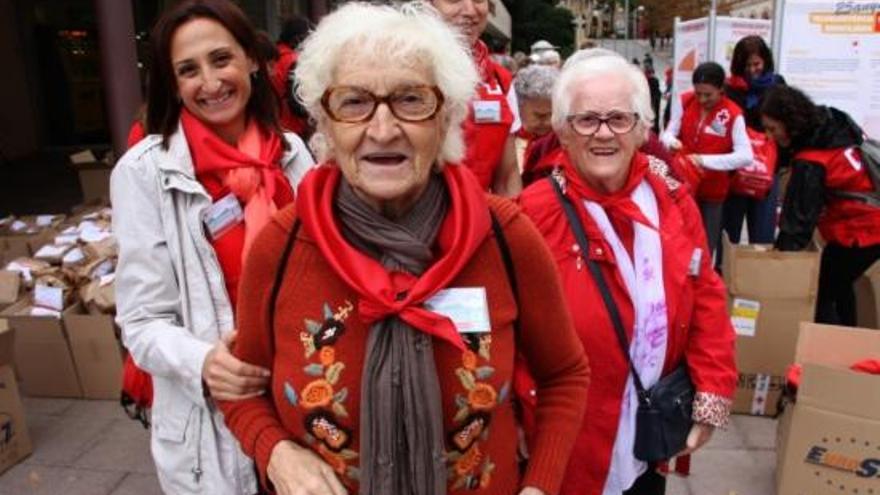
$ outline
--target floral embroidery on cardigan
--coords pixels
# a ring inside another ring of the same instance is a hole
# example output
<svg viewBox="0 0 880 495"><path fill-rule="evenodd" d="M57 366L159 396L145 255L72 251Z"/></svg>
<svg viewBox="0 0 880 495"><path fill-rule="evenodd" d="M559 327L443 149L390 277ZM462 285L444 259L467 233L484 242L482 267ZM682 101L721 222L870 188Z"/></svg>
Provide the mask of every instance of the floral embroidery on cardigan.
<svg viewBox="0 0 880 495"><path fill-rule="evenodd" d="M506 382L499 392L487 381L494 375L495 369L490 365L492 334L464 334L464 338L467 348L462 354L462 366L454 370L461 383L465 393L456 394L455 399L457 410L454 420L458 425L449 435L450 450L448 454L449 465L449 476L452 490L466 489L471 490L488 488L495 465L480 449L480 445L488 439L491 413L497 405L505 401L510 392L510 384Z"/></svg>
<svg viewBox="0 0 880 495"><path fill-rule="evenodd" d="M358 453L348 448L352 441L352 430L339 422L350 416L344 405L349 395L347 387L336 388L346 363L336 360L336 353L333 346L346 331L345 322L354 310L354 305L347 301L334 312L326 302L323 306L323 322L308 319L304 321L305 329L299 336L308 362L303 369L305 375L312 379L299 392L288 382L284 382L284 395L290 405L311 411L304 418L305 440L339 475L355 480L359 480L359 470L348 463L358 458Z"/></svg>

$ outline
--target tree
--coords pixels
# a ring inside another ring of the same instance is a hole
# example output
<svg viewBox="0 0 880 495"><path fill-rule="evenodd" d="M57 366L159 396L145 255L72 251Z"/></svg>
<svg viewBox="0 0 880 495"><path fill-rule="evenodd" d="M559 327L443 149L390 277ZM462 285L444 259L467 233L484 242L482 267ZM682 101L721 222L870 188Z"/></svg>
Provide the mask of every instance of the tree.
<svg viewBox="0 0 880 495"><path fill-rule="evenodd" d="M513 35L512 50L529 53L531 43L543 39L560 48L561 55L568 56L574 49L574 35L573 16L567 9L557 8L553 0L502 0L511 14Z"/></svg>

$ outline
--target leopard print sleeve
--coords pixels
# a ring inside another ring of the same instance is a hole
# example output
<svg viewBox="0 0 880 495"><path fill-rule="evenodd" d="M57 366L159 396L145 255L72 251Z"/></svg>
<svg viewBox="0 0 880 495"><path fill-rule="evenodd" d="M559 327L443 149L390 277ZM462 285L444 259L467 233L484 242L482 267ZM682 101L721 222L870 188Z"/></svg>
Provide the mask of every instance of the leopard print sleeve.
<svg viewBox="0 0 880 495"><path fill-rule="evenodd" d="M711 425L715 427L724 427L728 425L732 404L732 400L712 393L704 392L696 392L694 400L692 418L694 422Z"/></svg>

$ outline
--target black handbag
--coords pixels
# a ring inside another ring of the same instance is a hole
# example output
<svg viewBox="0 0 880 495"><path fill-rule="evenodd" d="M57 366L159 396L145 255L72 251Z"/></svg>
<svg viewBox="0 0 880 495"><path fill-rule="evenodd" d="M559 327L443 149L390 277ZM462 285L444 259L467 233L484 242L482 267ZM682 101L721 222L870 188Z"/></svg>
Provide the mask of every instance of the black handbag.
<svg viewBox="0 0 880 495"><path fill-rule="evenodd" d="M571 201L563 192L555 177L548 177L562 206L580 249L580 251L599 290L615 330L619 344L629 366L639 401L636 419L636 430L634 448L634 455L637 459L652 463L670 459L685 448L687 437L693 424L692 415L695 388L690 378L686 365L682 364L671 373L663 377L649 389L645 389L631 359L629 352L629 345L620 315L606 282L597 263L589 258L588 241L581 222Z"/></svg>

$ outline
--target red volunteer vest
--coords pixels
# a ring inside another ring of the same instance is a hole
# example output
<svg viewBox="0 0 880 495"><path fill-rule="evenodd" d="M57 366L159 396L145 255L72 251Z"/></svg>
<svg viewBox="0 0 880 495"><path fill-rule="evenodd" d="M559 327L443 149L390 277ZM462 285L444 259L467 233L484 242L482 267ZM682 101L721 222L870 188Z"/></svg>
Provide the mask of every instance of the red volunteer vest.
<svg viewBox="0 0 880 495"><path fill-rule="evenodd" d="M476 176L481 186L487 190L491 187L495 172L502 160L505 144L514 120L514 114L507 101L507 92L511 86L512 76L503 68L493 62L493 75L489 81L483 81L479 84L476 98L470 103L469 114L463 125L466 153L463 162Z"/></svg>
<svg viewBox="0 0 880 495"><path fill-rule="evenodd" d="M825 208L818 222L819 231L826 241L848 247L858 246L863 247L880 244L880 208L868 205L857 200L836 197L831 191L864 192L873 191L873 185L861 158L861 152L855 147L844 148L803 150L795 155L794 159L808 161L825 168L825 186L829 193L826 197Z"/></svg>
<svg viewBox="0 0 880 495"><path fill-rule="evenodd" d="M701 118L701 108L693 92L689 91L682 95L682 101L683 113L679 138L683 145L685 154L726 154L733 151L732 129L734 120L743 113L741 109L731 100L724 96L718 104L705 118ZM725 200L729 189L730 179L730 172L706 170L696 192L696 198L702 201L719 203Z"/></svg>

